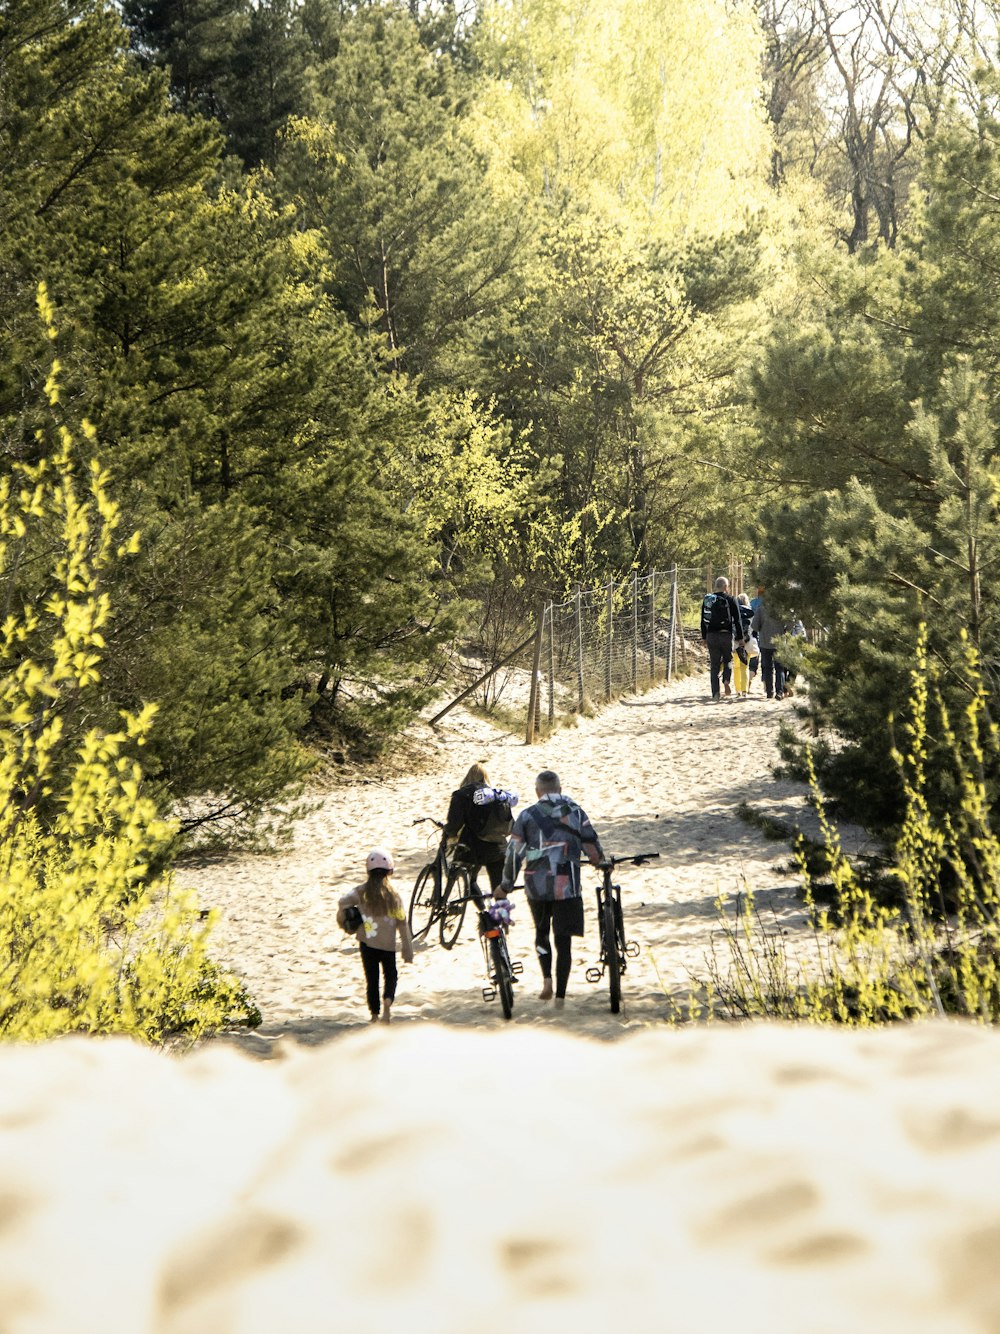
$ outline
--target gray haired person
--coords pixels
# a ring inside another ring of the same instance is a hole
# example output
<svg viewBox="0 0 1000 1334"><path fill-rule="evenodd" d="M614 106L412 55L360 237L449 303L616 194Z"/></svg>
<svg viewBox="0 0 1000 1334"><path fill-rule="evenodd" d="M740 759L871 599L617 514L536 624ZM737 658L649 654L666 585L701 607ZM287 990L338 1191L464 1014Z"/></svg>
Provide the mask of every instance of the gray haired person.
<svg viewBox="0 0 1000 1334"><path fill-rule="evenodd" d="M726 698L732 697L731 677L734 641L741 647L744 641L743 623L737 602L729 593L729 581L724 575L715 579L715 591L707 594L703 600L701 612L701 635L709 654L709 670L712 702L717 703L720 698L720 675Z"/></svg>

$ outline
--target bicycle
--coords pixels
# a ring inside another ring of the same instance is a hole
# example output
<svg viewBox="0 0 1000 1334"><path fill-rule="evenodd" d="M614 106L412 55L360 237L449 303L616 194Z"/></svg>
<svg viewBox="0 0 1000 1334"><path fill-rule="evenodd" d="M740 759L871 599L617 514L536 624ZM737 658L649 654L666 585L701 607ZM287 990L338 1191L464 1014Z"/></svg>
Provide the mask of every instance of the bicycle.
<svg viewBox="0 0 1000 1334"><path fill-rule="evenodd" d="M588 968L585 975L588 982L597 983L608 973L611 1013L619 1014L621 999L621 978L626 970L626 958L638 957L639 944L625 940L620 886L611 883L612 870L620 863L629 862L637 866L658 858L659 852L605 858L598 867L602 873L602 882L596 889L600 953L598 965Z"/></svg>
<svg viewBox="0 0 1000 1334"><path fill-rule="evenodd" d="M461 927L460 917L455 932L446 943L444 936L445 911L448 899L454 889L458 889L458 897L468 894L469 884L468 872L457 860L455 854L449 859L443 823L431 817L422 817L412 822L415 825L426 822L433 824L442 834L433 860L425 865L418 873L411 896L408 912L408 921L412 937L415 942L424 938L436 922L441 921L441 939L446 948L451 948Z"/></svg>
<svg viewBox="0 0 1000 1334"><path fill-rule="evenodd" d="M492 1002L499 994L504 1020L511 1020L514 1001L514 982L523 970L523 963L510 960L506 939L506 926L510 915L499 910L499 901L490 893L484 894L475 886L470 884L469 892L460 904L458 899L448 899L453 911L460 913L459 925L451 939L452 945L457 938L468 901L475 902L479 909L479 937L483 952L485 968L490 985L481 989L484 1002ZM446 927L442 919L442 933Z"/></svg>

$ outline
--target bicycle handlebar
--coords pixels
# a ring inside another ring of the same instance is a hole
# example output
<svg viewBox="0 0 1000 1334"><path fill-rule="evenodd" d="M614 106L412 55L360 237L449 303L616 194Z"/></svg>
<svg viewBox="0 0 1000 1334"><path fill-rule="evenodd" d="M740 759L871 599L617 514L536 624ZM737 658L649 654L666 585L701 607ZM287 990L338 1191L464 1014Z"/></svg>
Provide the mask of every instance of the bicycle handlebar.
<svg viewBox="0 0 1000 1334"><path fill-rule="evenodd" d="M658 852L646 852L635 854L615 856L605 859L598 864L598 869L605 870L610 870L619 864L628 862L638 866L648 861L658 859L660 855Z"/></svg>

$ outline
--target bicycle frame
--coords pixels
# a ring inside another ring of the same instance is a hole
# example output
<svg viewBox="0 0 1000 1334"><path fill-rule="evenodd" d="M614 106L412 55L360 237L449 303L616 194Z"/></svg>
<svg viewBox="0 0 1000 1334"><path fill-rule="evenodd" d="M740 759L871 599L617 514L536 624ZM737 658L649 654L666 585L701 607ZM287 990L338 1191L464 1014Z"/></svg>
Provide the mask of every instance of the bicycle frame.
<svg viewBox="0 0 1000 1334"><path fill-rule="evenodd" d="M520 976L523 970L522 961L511 961L506 941L506 927L492 915L487 905L479 910L479 922L478 931L483 954L485 971L492 985L482 988L483 1001L490 1002L496 999L501 982L497 969L493 965L490 942L497 942L501 957L498 967L506 965L512 978ZM497 902L492 895L481 896L484 902L488 899L493 903Z"/></svg>
<svg viewBox="0 0 1000 1334"><path fill-rule="evenodd" d="M513 1006L513 980L523 973L522 961L512 961L509 954L504 923L493 910L497 900L491 892L483 892L476 884L471 892L455 903L464 904L473 903L477 906L478 922L478 934L482 950L485 970L490 985L480 988L484 1002L493 1002L499 995L505 1019L510 1019Z"/></svg>
<svg viewBox="0 0 1000 1334"><path fill-rule="evenodd" d="M626 967L625 958L638 956L639 950L638 943L625 940L621 896L621 886L611 882L611 866L604 869L602 883L596 887L596 901L600 949L598 965L587 969L586 979L591 982L599 982L604 975L612 942L607 939L607 917L605 905L609 898L612 906L613 925L620 961L620 973L624 974Z"/></svg>
<svg viewBox="0 0 1000 1334"><path fill-rule="evenodd" d="M451 872L454 858L449 858L443 823L431 817L422 817L412 822L415 825L426 822L433 824L441 834L433 859L424 866L418 874L418 886L421 879L429 870L433 880L433 886L429 903L425 899L421 901L428 910L428 921L419 934L425 937L442 915L445 892ZM409 918L412 926L416 889L410 901Z"/></svg>
<svg viewBox="0 0 1000 1334"><path fill-rule="evenodd" d="M621 887L612 881L612 872L617 864L628 861L636 865L658 858L658 853L644 853L606 859L600 865L602 880L596 890L598 927L600 951L598 964L587 969L585 974L587 982L596 983L608 976L610 995L610 1006L612 1013L619 1013L621 995L621 978L627 970L627 959L637 957L639 953L639 943L626 940L621 902Z"/></svg>

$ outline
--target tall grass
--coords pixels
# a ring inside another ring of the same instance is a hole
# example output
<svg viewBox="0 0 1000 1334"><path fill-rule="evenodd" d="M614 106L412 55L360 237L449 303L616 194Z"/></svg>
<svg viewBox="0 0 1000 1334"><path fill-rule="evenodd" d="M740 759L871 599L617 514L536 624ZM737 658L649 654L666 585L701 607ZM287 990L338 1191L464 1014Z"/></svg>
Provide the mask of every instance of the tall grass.
<svg viewBox="0 0 1000 1334"><path fill-rule="evenodd" d="M810 761L810 783L818 813L833 892L830 907L818 907L805 850L795 850L810 924L806 933L786 933L776 918L765 918L750 892L740 894L731 915L720 901L721 939L709 962L710 987L723 1011L734 1017L766 1017L863 1026L933 1014L955 1014L991 1023L1000 1018L1000 843L993 828L985 759L996 756L998 741L976 653L967 641L965 648L968 701L957 718L952 718L928 659L925 627L921 627L916 647L908 718L899 729L903 744L892 752L905 792L905 815L894 845L889 874L898 888L890 906L876 899L851 866L825 808ZM931 725L949 758L956 798L950 814L934 810L928 798L928 741Z"/></svg>

